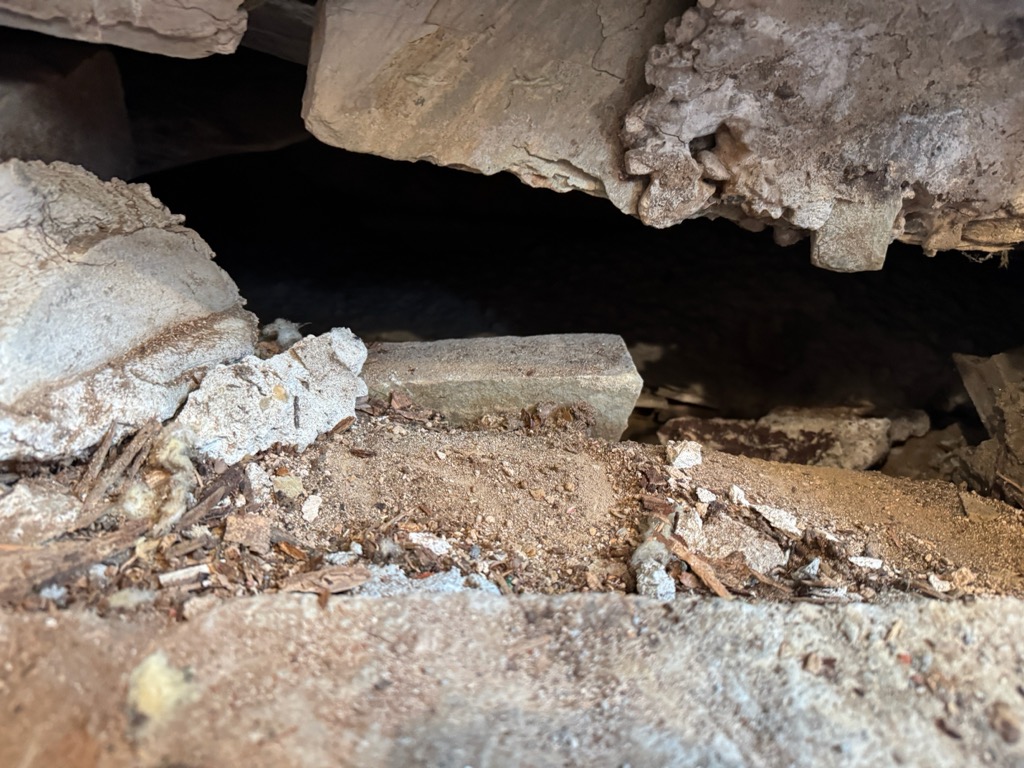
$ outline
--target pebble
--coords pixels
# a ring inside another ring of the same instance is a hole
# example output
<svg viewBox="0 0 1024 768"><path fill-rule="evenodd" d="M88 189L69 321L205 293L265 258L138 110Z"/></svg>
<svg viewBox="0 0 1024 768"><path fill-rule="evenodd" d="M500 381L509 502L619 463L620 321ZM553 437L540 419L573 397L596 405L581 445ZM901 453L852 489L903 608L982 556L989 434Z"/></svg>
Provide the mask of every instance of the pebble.
<svg viewBox="0 0 1024 768"><path fill-rule="evenodd" d="M307 497L303 503L301 509L301 513L304 520L311 523L316 519L319 513L323 500L321 496L314 494Z"/></svg>
<svg viewBox="0 0 1024 768"><path fill-rule="evenodd" d="M667 446L667 453L670 464L673 468L682 470L691 468L702 464L702 447L700 443L693 441L684 441L678 443L670 442Z"/></svg>

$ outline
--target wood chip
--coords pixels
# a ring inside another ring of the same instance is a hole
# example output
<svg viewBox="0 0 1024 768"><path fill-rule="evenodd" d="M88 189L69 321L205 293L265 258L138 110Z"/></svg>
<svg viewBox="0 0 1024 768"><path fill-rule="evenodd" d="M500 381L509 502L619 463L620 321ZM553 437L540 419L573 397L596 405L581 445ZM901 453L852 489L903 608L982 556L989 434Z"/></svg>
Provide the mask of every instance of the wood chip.
<svg viewBox="0 0 1024 768"><path fill-rule="evenodd" d="M139 520L127 524L119 530L87 540L52 542L43 547L24 547L12 552L0 552L0 601L16 601L28 596L36 586L48 582L71 580L82 570L94 564L116 557L132 548L138 539L150 526L149 520Z"/></svg>
<svg viewBox="0 0 1024 768"><path fill-rule="evenodd" d="M305 573L295 574L284 581L280 587L281 591L292 592L339 594L351 590L368 581L371 576L369 569L361 565L348 565L331 567Z"/></svg>
<svg viewBox="0 0 1024 768"><path fill-rule="evenodd" d="M165 573L158 574L157 578L161 587L179 586L199 581L210 574L210 569L208 564L200 564Z"/></svg>

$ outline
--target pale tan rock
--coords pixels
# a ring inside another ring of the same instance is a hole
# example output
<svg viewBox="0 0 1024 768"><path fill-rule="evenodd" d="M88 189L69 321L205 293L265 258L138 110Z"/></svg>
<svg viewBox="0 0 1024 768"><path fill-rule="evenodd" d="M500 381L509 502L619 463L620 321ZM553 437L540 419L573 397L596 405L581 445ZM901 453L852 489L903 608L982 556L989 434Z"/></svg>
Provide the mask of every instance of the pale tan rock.
<svg viewBox="0 0 1024 768"><path fill-rule="evenodd" d="M326 0L319 5L303 111L308 129L324 143L396 159L421 160L493 174L507 169L529 185L562 191L579 190L611 200L621 211L634 212L642 184L621 174L621 151L618 138L622 114L643 92L643 57L676 7L666 0L616 2L605 0L565 3L464 0L437 3L432 0Z"/></svg>
<svg viewBox="0 0 1024 768"><path fill-rule="evenodd" d="M620 336L605 334L555 334L526 337L503 337L375 344L362 371L370 394L385 397L396 391L408 395L416 405L440 412L455 425L472 425L488 414L516 413L544 402L558 405L587 404L594 412L593 434L616 441L622 435L643 383Z"/></svg>
<svg viewBox="0 0 1024 768"><path fill-rule="evenodd" d="M246 12L242 10L243 0L208 0L192 3L169 0L134 0L127 2L116 0L0 0L0 25L39 32L49 35L98 43L106 43L153 53L184 58L198 58L217 53L232 53L236 48L246 28Z"/></svg>

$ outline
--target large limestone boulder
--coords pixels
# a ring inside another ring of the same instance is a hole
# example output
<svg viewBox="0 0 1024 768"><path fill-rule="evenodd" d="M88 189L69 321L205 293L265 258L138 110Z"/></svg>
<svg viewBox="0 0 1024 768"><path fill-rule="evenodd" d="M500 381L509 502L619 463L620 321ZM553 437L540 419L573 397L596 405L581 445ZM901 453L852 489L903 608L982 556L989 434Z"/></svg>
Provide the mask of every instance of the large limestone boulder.
<svg viewBox="0 0 1024 768"><path fill-rule="evenodd" d="M153 417L163 420L173 415L204 370L220 362L236 360L254 351L256 318L244 310L236 286L216 264L208 246L150 194L147 186L102 181L77 166L13 160L0 164L0 350L0 461L53 459L81 455L112 427L116 438Z"/></svg>
<svg viewBox="0 0 1024 768"><path fill-rule="evenodd" d="M753 230L772 225L782 243L812 234L812 259L817 265L840 271L880 269L891 239L921 244L929 254L946 248L998 252L1024 240L1024 133L1020 130L1024 104L1024 67L1019 6L994 0L969 3L935 0L908 6L883 0L865 0L841 6L809 0L765 4L744 0L704 0L667 27L665 44L652 48L646 74L655 91L632 108L625 122L626 170L649 178L638 212L644 223L663 228L695 216L726 216Z"/></svg>
<svg viewBox="0 0 1024 768"><path fill-rule="evenodd" d="M244 0L205 0L193 3L171 2L164 0L135 0L128 2L113 0L0 0L0 25L39 32L54 36L99 43L106 43L159 54L184 58L198 58L217 53L230 53L235 50L246 28L246 13L242 8Z"/></svg>
<svg viewBox="0 0 1024 768"><path fill-rule="evenodd" d="M324 0L318 7L303 113L308 129L323 142L346 149L405 160L425 160L489 174L509 170L529 185L562 191L579 190L609 199L623 211L634 212L643 184L622 174L619 131L626 108L644 93L643 60L648 48L660 38L663 24L678 8L667 0L591 0L569 3L491 0L412 0Z"/></svg>

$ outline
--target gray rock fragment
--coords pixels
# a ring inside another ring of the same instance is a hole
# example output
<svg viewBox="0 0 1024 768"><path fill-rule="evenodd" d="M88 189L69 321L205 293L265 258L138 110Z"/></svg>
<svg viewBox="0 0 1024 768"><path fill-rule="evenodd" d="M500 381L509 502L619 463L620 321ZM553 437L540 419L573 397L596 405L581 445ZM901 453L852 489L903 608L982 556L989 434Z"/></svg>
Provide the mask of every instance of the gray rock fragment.
<svg viewBox="0 0 1024 768"><path fill-rule="evenodd" d="M991 439L984 441L976 447L961 449L962 462L965 473L976 488L985 493L995 493L1017 507L1024 507L1024 438L1024 348L1018 348L986 358L966 355L954 355L954 359L966 388Z"/></svg>
<svg viewBox="0 0 1024 768"><path fill-rule="evenodd" d="M756 530L725 515L715 515L707 520L703 527L705 542L700 552L712 559L723 559L735 552L739 552L748 566L753 570L763 574L770 574L775 568L785 565L788 558L779 546L772 540Z"/></svg>
<svg viewBox="0 0 1024 768"><path fill-rule="evenodd" d="M67 488L55 482L43 479L23 479L16 484L10 492L0 498L0 543L21 546L36 545L72 530L82 510L82 503L68 492Z"/></svg>
<svg viewBox="0 0 1024 768"><path fill-rule="evenodd" d="M666 447L668 458L672 467L682 470L688 469L698 466L702 463L702 447L700 443L695 441L683 441L679 443L669 442Z"/></svg>
<svg viewBox="0 0 1024 768"><path fill-rule="evenodd" d="M571 3L508 3L503 0L455 0L441 4L400 0L325 0L318 5L303 112L308 130L326 144L397 159L422 160L492 174L508 170L528 185L561 191L578 190L608 199L619 209L633 214L642 184L621 174L620 120L627 107L644 93L643 57L677 7L668 0L581 0Z"/></svg>
<svg viewBox="0 0 1024 768"><path fill-rule="evenodd" d="M1024 239L1024 198L1019 194L1024 176L1024 135L1019 130L1024 91L1009 84L1024 81L1024 57L1006 52L1019 49L1019 9L1015 4L989 0L966 4L935 0L919 3L919 14L886 0L864 0L842 8L812 0L763 4L752 0L721 0L699 3L666 26L666 43L650 49L646 79L655 90L635 105L624 120L625 166L627 173L649 177L637 209L642 221L661 228L698 215L729 218L754 231L773 226L778 241L787 245L812 232L813 263L840 271L879 269L892 238L922 245L928 253L953 248L999 252Z"/></svg>
<svg viewBox="0 0 1024 768"><path fill-rule="evenodd" d="M500 591L497 586L479 574L464 574L457 568L453 567L447 571L437 573L423 579L409 579L399 566L393 564L384 566L370 565L371 578L353 590L353 594L369 597L392 597L417 593L450 594L470 590L499 595Z"/></svg>
<svg viewBox="0 0 1024 768"><path fill-rule="evenodd" d="M191 394L174 423L174 429L202 455L234 464L247 455L254 455L276 444L290 445L304 451L318 436L333 428L346 418L354 418L355 399L366 394L366 386L358 375L366 356L366 346L348 329L338 328L320 336L309 336L286 351L267 360L251 356L236 364L219 366L208 372L199 388Z"/></svg>

